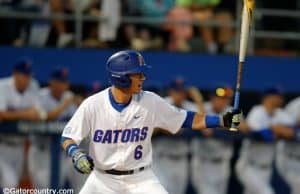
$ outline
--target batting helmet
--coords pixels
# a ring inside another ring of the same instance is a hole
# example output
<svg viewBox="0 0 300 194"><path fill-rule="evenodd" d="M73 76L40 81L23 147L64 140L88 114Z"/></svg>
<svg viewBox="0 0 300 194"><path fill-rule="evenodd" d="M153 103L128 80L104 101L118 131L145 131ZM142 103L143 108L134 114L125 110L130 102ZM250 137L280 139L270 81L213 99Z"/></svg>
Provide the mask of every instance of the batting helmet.
<svg viewBox="0 0 300 194"><path fill-rule="evenodd" d="M113 85L120 88L127 88L130 86L131 82L130 78L129 78L128 74L137 73L144 73L145 75L146 70L150 68L150 66L146 65L142 56L139 52L131 50L124 50L126 51L121 51L114 54L107 60L106 67L110 75L109 75L112 86Z"/></svg>

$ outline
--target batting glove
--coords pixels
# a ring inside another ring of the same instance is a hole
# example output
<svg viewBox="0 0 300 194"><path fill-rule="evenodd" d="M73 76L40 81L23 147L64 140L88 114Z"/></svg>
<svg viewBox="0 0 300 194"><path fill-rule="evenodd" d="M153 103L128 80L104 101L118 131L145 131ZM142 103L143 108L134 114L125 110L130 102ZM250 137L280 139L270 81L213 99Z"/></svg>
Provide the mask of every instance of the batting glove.
<svg viewBox="0 0 300 194"><path fill-rule="evenodd" d="M242 118L242 111L239 109L235 110L232 110L227 112L222 116L223 118L224 127L229 127L227 128L231 127L232 123L236 126L238 126L239 125Z"/></svg>
<svg viewBox="0 0 300 194"><path fill-rule="evenodd" d="M79 149L73 153L72 156L72 161L76 170L81 173L84 174L90 174L94 167L93 159L82 150Z"/></svg>

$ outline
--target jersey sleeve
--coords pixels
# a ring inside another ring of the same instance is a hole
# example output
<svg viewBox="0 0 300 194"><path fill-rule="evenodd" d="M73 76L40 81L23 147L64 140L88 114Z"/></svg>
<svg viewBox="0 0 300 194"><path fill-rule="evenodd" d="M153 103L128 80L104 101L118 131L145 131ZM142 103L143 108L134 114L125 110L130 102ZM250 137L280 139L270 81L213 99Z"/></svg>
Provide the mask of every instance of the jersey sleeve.
<svg viewBox="0 0 300 194"><path fill-rule="evenodd" d="M300 121L300 98L297 98L286 105L285 110L289 116L291 116L295 121L296 123L299 119Z"/></svg>
<svg viewBox="0 0 300 194"><path fill-rule="evenodd" d="M0 111L6 111L7 109L7 105L5 91L4 93L5 89L3 85L3 84L0 83L0 94L1 92L0 99Z"/></svg>
<svg viewBox="0 0 300 194"><path fill-rule="evenodd" d="M258 131L262 129L270 127L269 125L270 125L268 121L265 116L265 115L261 108L255 107L249 112L247 119L247 124L249 125L250 129L254 131Z"/></svg>
<svg viewBox="0 0 300 194"><path fill-rule="evenodd" d="M63 137L71 138L72 139L79 145L82 140L86 137L88 136L91 127L88 118L91 118L90 112L88 108L88 105L86 101L84 101L79 107L74 114L70 120L65 127L62 134Z"/></svg>
<svg viewBox="0 0 300 194"><path fill-rule="evenodd" d="M172 133L175 134L181 127L187 115L187 111L176 107L171 105L166 101L162 98L158 96L155 96L155 116L155 122L154 120L155 127L161 128L167 130Z"/></svg>

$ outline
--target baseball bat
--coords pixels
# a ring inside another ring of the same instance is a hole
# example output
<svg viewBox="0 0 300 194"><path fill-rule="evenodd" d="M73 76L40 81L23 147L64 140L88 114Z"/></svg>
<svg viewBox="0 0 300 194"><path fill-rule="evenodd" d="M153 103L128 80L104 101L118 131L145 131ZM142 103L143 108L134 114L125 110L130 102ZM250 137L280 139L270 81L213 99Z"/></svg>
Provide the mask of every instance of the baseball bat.
<svg viewBox="0 0 300 194"><path fill-rule="evenodd" d="M246 53L247 49L248 39L252 21L253 14L254 0L244 0L244 3L242 13L241 29L240 36L239 60L238 66L237 77L237 79L234 98L234 104L233 109L236 110L239 108L240 91L242 78L243 68L245 61ZM230 129L230 130L235 131L237 130L235 125L233 123Z"/></svg>

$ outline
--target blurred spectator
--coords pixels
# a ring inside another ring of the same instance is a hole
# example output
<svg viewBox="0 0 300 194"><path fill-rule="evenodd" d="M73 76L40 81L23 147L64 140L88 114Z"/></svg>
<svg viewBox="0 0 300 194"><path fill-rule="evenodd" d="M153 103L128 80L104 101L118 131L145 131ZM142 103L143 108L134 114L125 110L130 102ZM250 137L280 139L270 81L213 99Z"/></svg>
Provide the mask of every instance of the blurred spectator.
<svg viewBox="0 0 300 194"><path fill-rule="evenodd" d="M167 18L171 21L176 23L174 24L168 24L164 25L165 30L169 31L170 33L170 37L168 41L167 49L171 51L181 51L186 52L191 50L190 46L189 46L187 41L193 36L193 32L192 23L193 19L192 15L189 10L183 7L175 7L168 13Z"/></svg>
<svg viewBox="0 0 300 194"><path fill-rule="evenodd" d="M300 96L299 98L294 99L287 104L285 108L286 111L293 120L294 122L294 136L289 140L278 143L276 157L276 166L280 175L285 179L291 190L291 194L296 194L300 193L300 141L299 143L300 137Z"/></svg>
<svg viewBox="0 0 300 194"><path fill-rule="evenodd" d="M64 47L72 45L74 45L74 41L75 37L74 38L75 26L75 22L73 21L57 19L53 20L53 24L49 35L49 39L47 44L50 46ZM52 13L57 14L81 14L86 13L93 14L98 11L94 11L95 0L76 1L72 0L64 0L66 1L58 0L50 0L50 8Z"/></svg>
<svg viewBox="0 0 300 194"><path fill-rule="evenodd" d="M271 183L272 164L275 150L275 146L274 141L278 138L289 138L293 136L293 129L287 126L292 126L292 119L280 108L283 103L283 99L282 92L276 88L267 88L264 92L261 104L253 107L249 113L246 121L251 132L251 139L244 140L236 167L237 174L239 179L243 185L245 194L273 194L274 191L270 183Z"/></svg>
<svg viewBox="0 0 300 194"><path fill-rule="evenodd" d="M166 15L170 9L174 4L173 0L129 0L125 2L126 6L122 9L128 13L123 13L123 15L138 16L149 18L154 21L158 21L164 19ZM131 38L130 43L130 47L137 50L158 49L163 47L163 42L164 34L161 28L161 24L157 23L152 23L150 24L149 23L142 25L129 25L130 30L135 32ZM125 28L124 32L126 33L128 27L123 27Z"/></svg>
<svg viewBox="0 0 300 194"><path fill-rule="evenodd" d="M0 44L7 44L17 46L25 46L25 44L33 44L32 36L37 33L34 32L38 28L37 24L37 20L30 20L19 18L0 18L1 31L0 32ZM0 1L0 9L1 13L17 12L22 13L28 12L33 13L46 14L47 10L48 2L43 0L7 0L3 1ZM44 30L44 34L39 34L39 36L35 36L36 40L43 41L45 42L48 32ZM41 25L38 26L41 27Z"/></svg>
<svg viewBox="0 0 300 194"><path fill-rule="evenodd" d="M42 119L44 119L45 115L39 104L38 95L38 91L39 87L36 81L31 76L32 72L31 61L28 59L23 59L14 65L13 73L11 77L0 79L0 121L16 121L23 120L36 121ZM1 180L0 185L3 188L17 188L23 170L24 162L24 150L25 138L15 135L5 135L1 134L0 139L0 150L1 154L0 161L1 170L0 173Z"/></svg>
<svg viewBox="0 0 300 194"><path fill-rule="evenodd" d="M228 9L224 4L228 2L225 2L221 5L219 5L221 1L219 0L199 0L195 1L189 0L176 0L176 6L188 8L191 12L193 16L193 21L204 22L214 20L223 24L233 21L232 13ZM233 38L233 33L232 28L227 26L217 27L217 36L215 36L214 32L212 27L208 26L201 26L198 28L201 36L201 38L204 43L205 48L207 52L213 54L224 50L225 45L230 42ZM189 43L191 46L195 45L194 41L197 41L194 39Z"/></svg>
<svg viewBox="0 0 300 194"><path fill-rule="evenodd" d="M220 139L212 138L215 129L207 129L203 131L204 138L194 137L191 145L192 161L192 182L198 193L205 194L226 194L230 173L230 162L233 152L233 143L228 140L224 140ZM210 96L210 100L204 104L206 114L223 114L233 108L230 105L233 95L233 90L229 86L223 85L214 89Z"/></svg>
<svg viewBox="0 0 300 194"><path fill-rule="evenodd" d="M99 27L98 36L101 41L113 41L116 39L117 31L121 21L121 0L102 0L101 7L101 15L105 17L106 19L106 21L105 22L101 22Z"/></svg>
<svg viewBox="0 0 300 194"><path fill-rule="evenodd" d="M181 137L163 136L165 137L158 137L153 141L154 149L154 158L155 164L154 166L155 172L163 185L169 193L176 194L184 194L186 190L189 178L189 163L188 159L189 151L189 147L188 140ZM197 103L202 103L202 98L198 91L189 92L191 94L195 96L187 96L189 90L186 86L183 80L178 78L171 82L168 91L168 97L165 97L167 101L179 108L183 108L189 110L198 112L198 107L203 105L198 105L187 100L188 97L191 97L193 99L197 99ZM183 136L185 132L183 128L182 133ZM190 90L196 90L195 88L191 88ZM177 148L175 149L169 149L171 148Z"/></svg>
<svg viewBox="0 0 300 194"><path fill-rule="evenodd" d="M46 112L47 116L46 120L51 121L67 121L73 115L77 108L77 106L74 101L75 97L74 97L73 93L68 90L69 86L68 79L68 73L67 69L63 68L59 68L52 71L49 82L49 86L40 90L40 98L41 104L43 108ZM29 151L29 170L33 179L34 187L39 189L46 188L50 188L51 160L50 156L51 150L50 142L52 137L43 135L35 135L32 139L32 145ZM75 176L71 173L76 173L70 165L65 153L61 152L60 154L61 164L60 178L62 186L64 182L67 178L71 182L71 186L77 191L82 185L84 180L84 176Z"/></svg>

